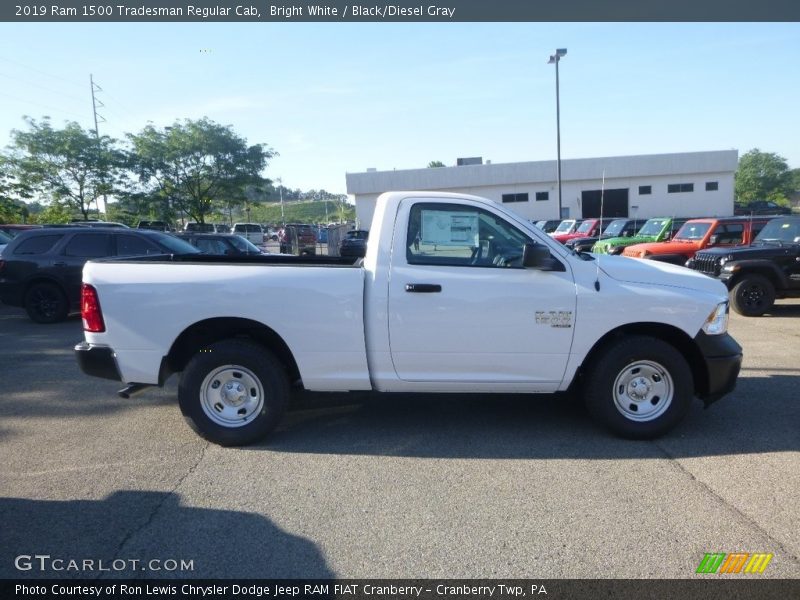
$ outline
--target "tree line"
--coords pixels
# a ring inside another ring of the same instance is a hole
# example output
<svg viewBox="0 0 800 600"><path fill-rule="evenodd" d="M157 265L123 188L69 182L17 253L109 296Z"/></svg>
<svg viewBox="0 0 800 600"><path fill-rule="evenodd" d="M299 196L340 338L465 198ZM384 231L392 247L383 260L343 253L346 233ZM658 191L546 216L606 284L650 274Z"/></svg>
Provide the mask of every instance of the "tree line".
<svg viewBox="0 0 800 600"><path fill-rule="evenodd" d="M161 129L149 124L137 134L126 134L124 141L98 135L74 122L67 122L63 128L54 127L47 116L39 120L24 116L27 129L11 131L11 143L0 155L0 222L16 222L33 218L43 222L63 222L76 215L88 220L103 198L107 219L129 221L145 218L174 222L179 215L203 224L210 215L229 214L233 209L258 203L307 198L338 200L341 196L321 190L302 191L277 185L262 174L277 152L265 144L250 144L230 126L223 126L207 118L179 120Z"/></svg>

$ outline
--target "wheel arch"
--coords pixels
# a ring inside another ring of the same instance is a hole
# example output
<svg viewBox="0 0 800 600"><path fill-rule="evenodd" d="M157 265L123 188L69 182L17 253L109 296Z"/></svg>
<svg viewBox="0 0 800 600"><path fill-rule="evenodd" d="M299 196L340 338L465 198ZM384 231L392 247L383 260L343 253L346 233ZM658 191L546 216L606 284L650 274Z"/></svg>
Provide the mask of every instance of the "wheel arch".
<svg viewBox="0 0 800 600"><path fill-rule="evenodd" d="M41 274L38 274L30 279L26 280L23 286L22 297L22 301L33 286L40 284L51 284L58 288L70 304L72 304L69 294L63 281L55 277Z"/></svg>
<svg viewBox="0 0 800 600"><path fill-rule="evenodd" d="M785 287L784 276L774 264L765 262L745 264L738 263L741 267L737 273L728 281L728 288L731 289L744 278L751 275L758 275L766 278L773 286L777 293Z"/></svg>
<svg viewBox="0 0 800 600"><path fill-rule="evenodd" d="M695 341L683 331L675 326L653 322L643 322L626 324L609 331L597 340L582 362L574 379L572 388L577 382L582 382L589 366L596 362L605 350L625 337L634 336L650 336L661 340L673 346L685 357L692 375L695 394L701 396L709 391L709 377L702 354Z"/></svg>
<svg viewBox="0 0 800 600"><path fill-rule="evenodd" d="M181 372L195 353L201 348L226 339L249 339L270 350L286 369L290 382L301 380L299 368L290 348L279 334L264 324L253 320L236 317L218 317L197 322L186 328L174 341L162 365L162 371Z"/></svg>

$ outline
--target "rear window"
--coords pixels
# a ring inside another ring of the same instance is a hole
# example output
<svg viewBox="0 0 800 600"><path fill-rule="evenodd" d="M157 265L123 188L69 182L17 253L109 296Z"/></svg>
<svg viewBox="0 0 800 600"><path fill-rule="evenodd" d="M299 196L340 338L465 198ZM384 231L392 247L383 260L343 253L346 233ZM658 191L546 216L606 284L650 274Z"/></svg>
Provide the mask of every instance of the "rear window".
<svg viewBox="0 0 800 600"><path fill-rule="evenodd" d="M110 236L106 234L90 234L76 234L67 244L63 253L67 256L93 258L105 257L110 255L109 246Z"/></svg>
<svg viewBox="0 0 800 600"><path fill-rule="evenodd" d="M16 248L14 252L15 255L35 255L44 254L51 250L56 244L59 241L63 238L63 234L51 234L32 237L20 243Z"/></svg>

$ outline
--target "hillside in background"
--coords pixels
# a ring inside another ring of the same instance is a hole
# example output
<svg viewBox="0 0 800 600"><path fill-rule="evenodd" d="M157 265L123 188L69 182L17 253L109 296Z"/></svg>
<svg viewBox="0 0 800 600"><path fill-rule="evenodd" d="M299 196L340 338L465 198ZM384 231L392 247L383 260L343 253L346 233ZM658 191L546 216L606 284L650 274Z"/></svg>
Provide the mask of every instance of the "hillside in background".
<svg viewBox="0 0 800 600"><path fill-rule="evenodd" d="M331 201L327 202L321 201L297 201L295 202L284 202L284 217L286 222L314 223L351 222L355 220L355 206L348 204L343 204ZM250 211L250 220L259 223L281 223L281 208L280 204L269 203L253 206ZM327 217L326 214L326 203L327 205Z"/></svg>

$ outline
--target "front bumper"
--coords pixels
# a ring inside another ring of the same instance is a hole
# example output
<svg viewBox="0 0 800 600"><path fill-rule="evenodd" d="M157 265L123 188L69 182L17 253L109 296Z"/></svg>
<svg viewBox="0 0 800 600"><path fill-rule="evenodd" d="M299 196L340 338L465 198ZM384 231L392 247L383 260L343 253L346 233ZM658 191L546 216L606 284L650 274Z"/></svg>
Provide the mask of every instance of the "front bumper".
<svg viewBox="0 0 800 600"><path fill-rule="evenodd" d="M74 349L76 358L79 366L84 373L91 376L118 381L122 380L116 361L114 352L110 347L104 346L93 346L84 341L76 345Z"/></svg>
<svg viewBox="0 0 800 600"><path fill-rule="evenodd" d="M698 395L707 406L734 390L741 366L743 356L741 346L728 334L710 336L701 331L694 339L705 363L707 378L707 384L704 389L698 390Z"/></svg>

